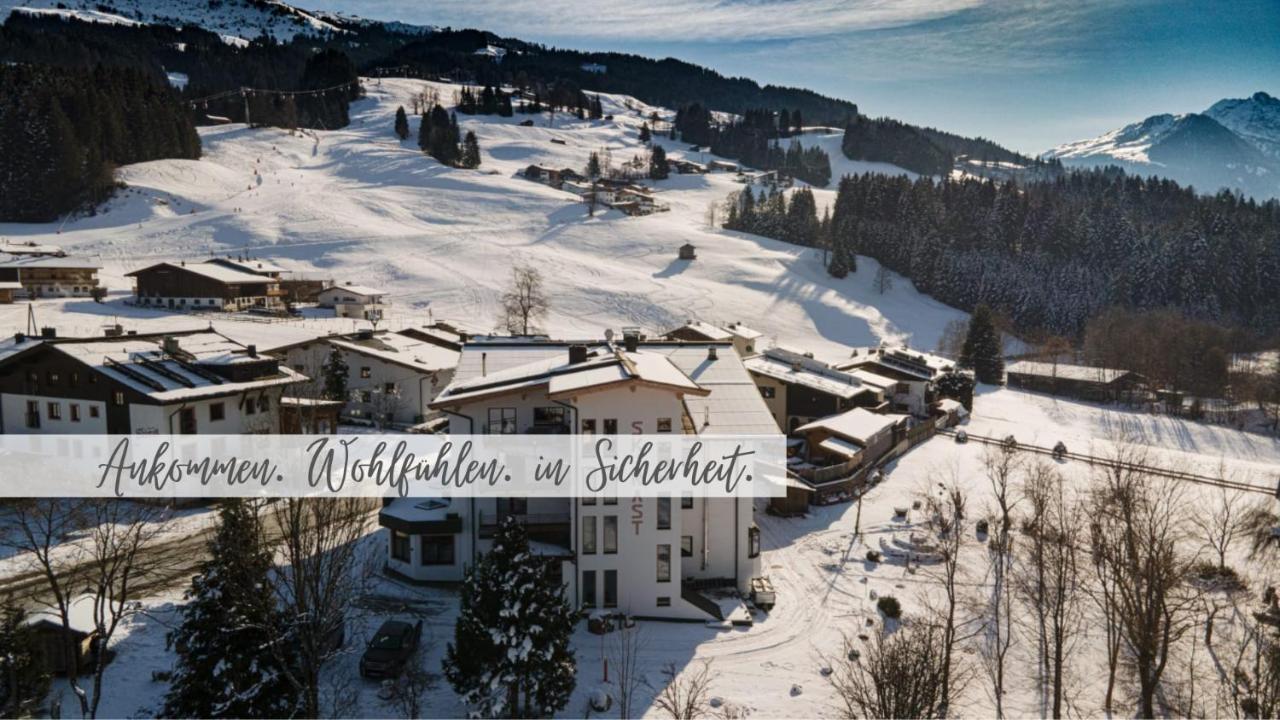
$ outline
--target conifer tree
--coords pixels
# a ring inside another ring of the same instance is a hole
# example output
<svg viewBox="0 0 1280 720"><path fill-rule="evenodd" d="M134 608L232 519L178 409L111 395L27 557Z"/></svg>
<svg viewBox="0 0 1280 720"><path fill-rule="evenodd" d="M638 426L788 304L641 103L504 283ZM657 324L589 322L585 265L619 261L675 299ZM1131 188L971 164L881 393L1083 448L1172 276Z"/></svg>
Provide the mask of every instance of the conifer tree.
<svg viewBox="0 0 1280 720"><path fill-rule="evenodd" d="M647 123L643 123L639 132L639 140L643 143L648 143L651 139L651 133Z"/></svg>
<svg viewBox="0 0 1280 720"><path fill-rule="evenodd" d="M575 685L576 659L568 644L575 625L575 613L562 593L564 589L551 579L545 562L531 553L524 530L509 517L495 535L492 547L467 574L461 591L461 613L455 627L455 639L448 646L442 670L454 689L478 715L490 717L548 717L565 706Z"/></svg>
<svg viewBox="0 0 1280 720"><path fill-rule="evenodd" d="M247 500L225 499L219 512L220 525L209 547L209 556L187 592L180 625L169 637L177 655L172 681L160 714L169 718L275 718L292 716L297 706L296 692L279 665L281 655L265 645L268 629L283 624L271 586L272 556L264 544L259 519Z"/></svg>
<svg viewBox="0 0 1280 720"><path fill-rule="evenodd" d="M999 384L1003 382L1004 367L1002 345L999 331L995 327L992 311L986 304L979 304L975 309L971 318L959 361L961 367L973 370L976 378L979 382L989 384Z"/></svg>
<svg viewBox="0 0 1280 720"><path fill-rule="evenodd" d="M589 156L585 174L590 178L594 179L599 177L601 174L601 163L599 155L596 151L592 151Z"/></svg>
<svg viewBox="0 0 1280 720"><path fill-rule="evenodd" d="M935 388L941 397L949 398L959 401L967 410L972 411L975 385L974 378L968 373L964 372L951 371L942 374L935 383Z"/></svg>
<svg viewBox="0 0 1280 720"><path fill-rule="evenodd" d="M409 138L410 131L407 116L402 105L396 111L394 125L395 134L402 140Z"/></svg>
<svg viewBox="0 0 1280 720"><path fill-rule="evenodd" d="M468 131L465 136L460 164L462 167L471 169L478 168L481 163L481 154L476 135L472 131Z"/></svg>
<svg viewBox="0 0 1280 720"><path fill-rule="evenodd" d="M425 153L429 152L431 146L432 126L431 117L428 112L424 112L421 117L419 127L418 144L420 149Z"/></svg>
<svg viewBox="0 0 1280 720"><path fill-rule="evenodd" d="M0 717L9 718L35 716L39 706L49 692L50 677L44 670L36 653L35 639L27 625L23 611L15 607L6 606L0 616Z"/></svg>
<svg viewBox="0 0 1280 720"><path fill-rule="evenodd" d="M845 278L851 270L856 270L844 243L838 241L834 246L828 271L831 276L838 278Z"/></svg>
<svg viewBox="0 0 1280 720"><path fill-rule="evenodd" d="M669 172L666 155L664 148L659 145L655 145L650 156L649 175L650 179L664 179L668 177Z"/></svg>
<svg viewBox="0 0 1280 720"><path fill-rule="evenodd" d="M325 399L339 401L347 400L349 370L342 352L336 346L333 347L322 368L323 383L324 387L323 392Z"/></svg>

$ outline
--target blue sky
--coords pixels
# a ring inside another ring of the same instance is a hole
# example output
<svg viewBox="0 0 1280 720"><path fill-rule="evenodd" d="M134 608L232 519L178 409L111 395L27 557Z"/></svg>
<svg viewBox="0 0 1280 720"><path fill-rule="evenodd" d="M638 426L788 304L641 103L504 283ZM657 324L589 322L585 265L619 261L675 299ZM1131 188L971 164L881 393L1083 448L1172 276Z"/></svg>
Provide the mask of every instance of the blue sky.
<svg viewBox="0 0 1280 720"><path fill-rule="evenodd" d="M1280 0L776 0L302 0L305 6L349 12L367 17L455 27L475 27L557 46L677 57L765 83L793 85L852 100L868 115L884 115L965 134L989 137L1016 150L1037 153L1062 142L1094 136L1112 128L1162 112L1198 112L1222 97L1242 97L1260 90L1280 96Z"/></svg>

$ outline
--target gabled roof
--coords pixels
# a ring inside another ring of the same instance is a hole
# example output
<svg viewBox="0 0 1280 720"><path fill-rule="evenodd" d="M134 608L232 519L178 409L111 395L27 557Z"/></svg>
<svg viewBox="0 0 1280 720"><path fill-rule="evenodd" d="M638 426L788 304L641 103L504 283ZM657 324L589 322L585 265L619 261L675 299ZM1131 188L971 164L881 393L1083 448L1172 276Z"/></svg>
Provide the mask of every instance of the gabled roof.
<svg viewBox="0 0 1280 720"><path fill-rule="evenodd" d="M923 380L930 380L940 373L954 368L954 362L946 358L931 354L904 348L888 348L882 347L868 349L864 355L855 350L855 354L848 360L837 365L837 369L846 370L875 365Z"/></svg>
<svg viewBox="0 0 1280 720"><path fill-rule="evenodd" d="M0 262L0 268L37 269L101 269L101 265L96 262L83 258L67 256L24 256Z"/></svg>
<svg viewBox="0 0 1280 720"><path fill-rule="evenodd" d="M873 413L862 408L855 408L840 414L818 420L799 427L796 431L800 433L821 429L865 446L871 437L905 420L909 416Z"/></svg>
<svg viewBox="0 0 1280 720"><path fill-rule="evenodd" d="M206 262L225 266L256 274L281 273L290 272L284 268L268 260L232 258L228 257L217 257L207 260Z"/></svg>
<svg viewBox="0 0 1280 720"><path fill-rule="evenodd" d="M159 268L165 267L202 276L224 284L259 284L276 282L273 278L213 263L174 264L167 262L162 262L124 274L128 277L135 277L143 273Z"/></svg>
<svg viewBox="0 0 1280 720"><path fill-rule="evenodd" d="M732 338L732 333L715 325L695 319L690 319L686 324L678 328L667 333L668 336L680 329L686 329L691 330L708 340L728 340Z"/></svg>
<svg viewBox="0 0 1280 720"><path fill-rule="evenodd" d="M789 384L798 385L843 399L851 399L862 393L880 391L882 387L864 383L861 379L848 372L837 370L824 363L796 352L780 348L771 348L763 353L746 359L743 364L751 372Z"/></svg>
<svg viewBox="0 0 1280 720"><path fill-rule="evenodd" d="M1006 373L1039 376L1050 378L1054 377L1076 381L1098 382L1108 384L1133 373L1126 370L1059 363L1042 362L1023 360L1012 363L1006 367Z"/></svg>
<svg viewBox="0 0 1280 720"><path fill-rule="evenodd" d="M336 284L321 291L320 294L323 294L334 291L344 291L356 295L364 296L368 297L373 296L384 296L388 293L384 290L374 288L366 286L347 284Z"/></svg>
<svg viewBox="0 0 1280 720"><path fill-rule="evenodd" d="M374 333L371 337L363 338L359 334L318 338L340 348L425 373L455 368L461 354L456 350L399 333L383 331Z"/></svg>

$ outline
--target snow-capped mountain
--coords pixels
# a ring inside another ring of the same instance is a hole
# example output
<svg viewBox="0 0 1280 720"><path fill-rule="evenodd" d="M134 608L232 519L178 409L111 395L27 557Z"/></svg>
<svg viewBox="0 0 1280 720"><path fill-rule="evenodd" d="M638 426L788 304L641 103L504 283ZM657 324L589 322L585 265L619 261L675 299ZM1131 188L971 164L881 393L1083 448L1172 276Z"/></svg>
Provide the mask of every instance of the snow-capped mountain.
<svg viewBox="0 0 1280 720"><path fill-rule="evenodd" d="M1280 197L1280 101L1260 91L1249 99L1220 101L1205 112L1179 115L1160 114L1090 139L1063 144L1045 153L1045 158L1057 158L1067 165L1082 167L1114 165L1139 174L1164 176L1208 193L1228 187L1258 198Z"/></svg>
<svg viewBox="0 0 1280 720"><path fill-rule="evenodd" d="M266 35L280 42L288 42L299 34L320 35L345 32L346 27L368 25L377 22L337 13L312 12L275 0L0 0L0 23L13 12L37 15L53 15L93 22L120 24L160 24L176 26L192 24L221 35L229 41L247 41ZM432 29L397 23L383 23L388 30L403 34L422 34Z"/></svg>

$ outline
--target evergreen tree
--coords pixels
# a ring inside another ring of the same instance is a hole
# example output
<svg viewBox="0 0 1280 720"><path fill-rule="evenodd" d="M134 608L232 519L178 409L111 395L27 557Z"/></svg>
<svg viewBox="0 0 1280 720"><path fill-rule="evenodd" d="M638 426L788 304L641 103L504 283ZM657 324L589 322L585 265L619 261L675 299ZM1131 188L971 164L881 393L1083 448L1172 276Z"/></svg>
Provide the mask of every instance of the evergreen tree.
<svg viewBox="0 0 1280 720"><path fill-rule="evenodd" d="M403 106L398 107L395 115L394 128L395 133L399 139L403 140L409 137L410 131L407 116Z"/></svg>
<svg viewBox="0 0 1280 720"><path fill-rule="evenodd" d="M667 179L669 171L665 150L661 145L655 145L650 156L649 173L650 179Z"/></svg>
<svg viewBox="0 0 1280 720"><path fill-rule="evenodd" d="M968 373L952 371L943 373L935 383L935 388L941 397L950 398L958 401L968 410L972 413L975 384L974 378Z"/></svg>
<svg viewBox="0 0 1280 720"><path fill-rule="evenodd" d="M420 149L425 153L429 152L431 145L432 124L429 112L424 112L421 117L419 127L418 144Z"/></svg>
<svg viewBox="0 0 1280 720"><path fill-rule="evenodd" d="M831 276L838 278L845 278L851 270L856 270L852 265L850 256L846 248L844 243L836 243L833 249L830 262L828 266L828 271Z"/></svg>
<svg viewBox="0 0 1280 720"><path fill-rule="evenodd" d="M336 347L333 347L322 368L324 398L329 400L344 401L348 399L348 382L349 370L341 350Z"/></svg>
<svg viewBox="0 0 1280 720"><path fill-rule="evenodd" d="M585 169L585 173L590 179L598 178L601 174L601 162L598 154L596 151L592 151L589 156L588 162Z"/></svg>
<svg viewBox="0 0 1280 720"><path fill-rule="evenodd" d="M455 627L455 639L448 646L442 670L454 689L480 716L521 718L548 717L565 706L575 684L576 661L569 644L577 616L562 593L564 589L552 580L547 563L531 553L524 530L511 517L506 519L494 538L492 548L467 573L461 592L461 613Z"/></svg>
<svg viewBox="0 0 1280 720"><path fill-rule="evenodd" d="M24 611L7 605L0 616L0 717L9 718L36 716L38 708L48 693L50 685L50 677L44 670L36 651L36 641L26 624Z"/></svg>
<svg viewBox="0 0 1280 720"><path fill-rule="evenodd" d="M648 143L651 139L651 133L647 123L643 123L639 132L639 140L643 143Z"/></svg>
<svg viewBox="0 0 1280 720"><path fill-rule="evenodd" d="M464 140L462 154L460 162L461 167L473 169L479 167L481 163L481 154L476 135L472 131L468 131Z"/></svg>
<svg viewBox="0 0 1280 720"><path fill-rule="evenodd" d="M209 547L209 556L186 594L187 604L183 607L181 625L168 637L177 654L171 685L160 714L167 718L275 718L292 716L296 708L296 692L279 665L280 654L264 646L265 629L283 623L271 585L272 555L264 544L259 519L247 500L224 499L219 512L220 526Z"/></svg>
<svg viewBox="0 0 1280 720"><path fill-rule="evenodd" d="M959 361L961 367L973 370L976 378L979 382L989 384L1001 384L1003 380L1004 365L1002 345L999 331L995 327L993 313L987 305L979 304L975 309L971 318Z"/></svg>

